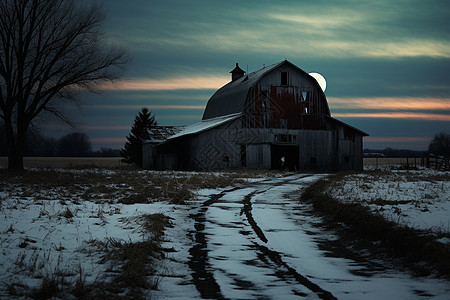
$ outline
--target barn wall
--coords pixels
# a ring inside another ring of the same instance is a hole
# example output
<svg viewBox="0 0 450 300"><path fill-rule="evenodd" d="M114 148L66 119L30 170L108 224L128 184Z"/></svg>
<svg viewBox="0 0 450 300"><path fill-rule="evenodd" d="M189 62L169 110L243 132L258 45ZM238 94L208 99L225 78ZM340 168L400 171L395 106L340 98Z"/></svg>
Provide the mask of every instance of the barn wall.
<svg viewBox="0 0 450 300"><path fill-rule="evenodd" d="M154 163L153 162L153 152L154 154L153 147L155 145L153 145L149 143L145 143L147 144L143 144L143 168L146 169L154 169L155 167Z"/></svg>
<svg viewBox="0 0 450 300"><path fill-rule="evenodd" d="M336 162L336 156L337 146L336 133L332 131L312 130L303 130L298 133L299 149L299 164L301 169L306 170L335 170L339 167Z"/></svg>
<svg viewBox="0 0 450 300"><path fill-rule="evenodd" d="M357 170L362 170L362 135L356 135L351 140L344 133L344 127L340 126L335 130L291 130L281 129L243 128L240 119L234 121L200 133L188 136L168 144L159 149L157 168L162 169L234 169L239 168L262 169L279 168L278 160L281 156L290 157L294 153L299 157L295 159L295 170L329 170L333 171L350 169ZM278 156L274 157L275 148Z"/></svg>
<svg viewBox="0 0 450 300"><path fill-rule="evenodd" d="M189 157L186 157L188 169L216 169L241 168L241 150L240 145L235 143L237 136L239 133L240 122L236 121L231 122L203 132L189 136L187 147L190 153Z"/></svg>
<svg viewBox="0 0 450 300"><path fill-rule="evenodd" d="M363 137L361 134L342 125L339 125L337 130L338 134L338 150L336 159L338 160L339 170L363 170Z"/></svg>
<svg viewBox="0 0 450 300"><path fill-rule="evenodd" d="M186 137L166 144L162 147L156 147L157 155L151 147L146 148L145 152L148 157L155 157L155 164L146 163L145 168L164 169L184 169L189 170L204 169L235 169L239 168L262 169L278 168L278 161L274 161L273 151L276 147L279 156L287 156L292 155L292 151L296 151L298 158L295 163L295 170L327 170L331 171L344 170L362 170L362 135L357 135L352 139L345 138L343 128L336 130L293 130L250 128L242 128L238 120L210 130ZM285 155L281 152L286 149Z"/></svg>

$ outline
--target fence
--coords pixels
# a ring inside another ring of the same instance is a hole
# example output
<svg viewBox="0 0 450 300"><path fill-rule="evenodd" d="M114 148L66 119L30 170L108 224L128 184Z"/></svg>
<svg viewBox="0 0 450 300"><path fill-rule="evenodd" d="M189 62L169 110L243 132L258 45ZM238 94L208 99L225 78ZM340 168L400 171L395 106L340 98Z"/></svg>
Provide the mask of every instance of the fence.
<svg viewBox="0 0 450 300"><path fill-rule="evenodd" d="M428 157L408 158L409 157L403 158L387 158L383 157L369 158L364 158L364 165L369 166L374 166L379 167L377 166L392 165L400 165L406 168L415 168L419 166L422 167L432 168L434 169L446 171L450 170L450 163L448 157L438 156L426 156Z"/></svg>

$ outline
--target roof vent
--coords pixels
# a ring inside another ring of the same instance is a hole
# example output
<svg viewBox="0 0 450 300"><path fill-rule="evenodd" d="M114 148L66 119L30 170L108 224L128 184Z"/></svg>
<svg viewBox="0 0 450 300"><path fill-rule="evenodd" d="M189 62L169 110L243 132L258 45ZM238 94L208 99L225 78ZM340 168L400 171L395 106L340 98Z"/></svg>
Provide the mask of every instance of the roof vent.
<svg viewBox="0 0 450 300"><path fill-rule="evenodd" d="M244 76L245 72L245 71L241 69L238 65L238 63L236 63L236 67L231 71L230 72L232 75L232 81L234 81Z"/></svg>

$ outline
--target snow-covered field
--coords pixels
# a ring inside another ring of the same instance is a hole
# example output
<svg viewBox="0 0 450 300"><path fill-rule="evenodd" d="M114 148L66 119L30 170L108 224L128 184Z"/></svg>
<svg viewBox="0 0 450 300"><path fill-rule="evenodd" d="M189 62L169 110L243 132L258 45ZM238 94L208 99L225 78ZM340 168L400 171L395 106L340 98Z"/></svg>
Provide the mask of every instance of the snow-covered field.
<svg viewBox="0 0 450 300"><path fill-rule="evenodd" d="M333 197L344 202L356 202L366 205L374 212L380 213L386 218L402 225L418 229L434 232L443 236L441 241L449 243L450 239L444 236L450 236L450 172L438 171L432 169L410 170L401 170L384 166L383 170L373 169L367 172L345 176L341 181L335 183L328 191Z"/></svg>
<svg viewBox="0 0 450 300"><path fill-rule="evenodd" d="M145 297L156 299L188 299L211 298L246 299L286 299L302 297L309 299L448 299L450 285L448 281L432 278L415 278L405 272L391 268L374 259L370 264L332 255L319 246L337 237L321 228L321 219L312 215L309 206L297 200L303 188L328 175L280 173L232 174L238 179L232 184L192 188L192 194L185 204L178 204L162 199L150 199L149 203L134 203L117 200L127 194L142 188L143 182L116 181L110 178L125 177L124 171L104 170L75 171L86 177L98 172L107 179L99 185L105 187L93 194L92 184L73 182L74 189L62 184L39 187L19 180L0 185L0 299L10 299L20 289L33 293L42 288L44 280L50 278L62 278L65 285L76 287L78 282L93 286L112 281L118 274L116 269L104 260L105 253L97 246L112 243L137 243L149 238L142 219L151 214L161 213L171 218L172 226L166 228L162 247L173 250L163 258L155 259L154 264L159 283L158 289L144 293ZM418 181L408 185L408 180L392 183L391 179L369 180L371 175L352 175L344 185L331 191L346 201L357 201L346 198L352 190L368 200L368 205L379 198L389 202L400 200L407 187L406 197L416 197L413 203L383 205L383 209L400 206L403 221L426 228L447 230L449 189L448 174L442 182L434 175L443 175L420 171ZM137 174L157 191L159 187L162 194L170 194L167 185L155 186L157 182L173 182L173 177L186 184L189 176L185 173L144 172ZM205 180L231 174L216 173L197 174ZM439 221L423 217L413 217L422 213L439 216ZM76 298L68 289L60 298ZM393 178L409 178L405 173L397 172ZM404 215L414 208L416 212ZM386 217L392 217L393 213L386 213ZM425 178L435 178L428 182Z"/></svg>

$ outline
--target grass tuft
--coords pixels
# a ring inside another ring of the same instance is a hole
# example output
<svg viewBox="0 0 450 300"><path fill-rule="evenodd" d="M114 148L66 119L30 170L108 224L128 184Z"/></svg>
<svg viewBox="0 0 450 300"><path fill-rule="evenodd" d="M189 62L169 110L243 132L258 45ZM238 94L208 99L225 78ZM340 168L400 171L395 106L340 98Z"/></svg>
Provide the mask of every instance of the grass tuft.
<svg viewBox="0 0 450 300"><path fill-rule="evenodd" d="M158 268L156 263L157 259L164 258L164 250L160 245L164 232L165 228L171 226L170 218L161 213L149 214L141 216L142 227L145 231L146 237L140 242L122 241L124 240L110 238L102 243L95 243L102 248L105 253L103 262L111 262L111 272L118 274L114 279L112 284L128 297L135 299L145 299L145 292L151 290L156 290L161 279L156 276Z"/></svg>
<svg viewBox="0 0 450 300"><path fill-rule="evenodd" d="M31 297L34 299L38 300L49 299L56 297L58 297L62 289L60 288L60 284L65 282L58 279L50 278L44 278L40 287L32 293Z"/></svg>

